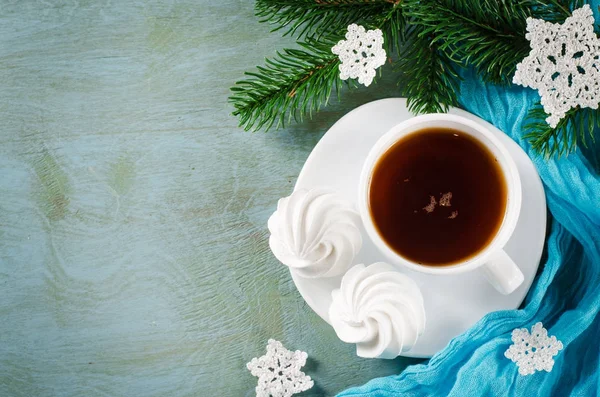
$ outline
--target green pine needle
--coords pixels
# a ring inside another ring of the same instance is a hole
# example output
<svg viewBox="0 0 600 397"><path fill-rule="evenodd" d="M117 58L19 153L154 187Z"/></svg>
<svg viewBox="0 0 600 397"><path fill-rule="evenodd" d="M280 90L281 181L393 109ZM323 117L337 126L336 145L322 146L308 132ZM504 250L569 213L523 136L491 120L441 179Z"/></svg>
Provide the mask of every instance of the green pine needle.
<svg viewBox="0 0 600 397"><path fill-rule="evenodd" d="M418 28L409 32L409 41L397 66L403 73L402 78L405 82L404 93L408 98L407 103L410 110L415 113L423 113L446 112L450 106L457 106L458 102L457 97L460 79L449 60L434 45L430 45L430 41Z"/></svg>
<svg viewBox="0 0 600 397"><path fill-rule="evenodd" d="M563 156L575 151L579 144L586 147L595 141L594 132L595 128L600 128L600 109L581 108L577 107L568 111L565 116L558 123L556 128L550 127L545 120L549 115L545 113L539 101L534 107L529 110L525 121L524 130L528 131L525 136L531 144L533 149L537 152L548 158L554 155Z"/></svg>
<svg viewBox="0 0 600 397"><path fill-rule="evenodd" d="M247 79L236 82L229 99L235 109L233 113L245 130L270 129L273 125L282 127L289 118L301 119L306 115L310 116L328 103L333 90L338 94L342 83L339 77L339 58L331 52L331 47L343 37L349 24L356 23L368 29L381 29L384 35L384 46L395 68L402 73L400 80L411 112L446 112L449 106L457 106L460 80L457 70L463 67L473 67L483 79L495 83L510 84L517 64L528 55L530 48L525 36L527 17L533 17L560 24L571 15L571 10L582 7L586 0L312 0L256 0L256 12L261 21L298 38L301 49L285 49L254 72L246 73ZM600 111L588 109L572 109L554 130L545 121L546 116L540 105L530 110L525 128L529 131L527 135L534 149L546 156L566 154L594 139L594 126L600 126ZM351 79L347 84L356 85Z"/></svg>
<svg viewBox="0 0 600 397"><path fill-rule="evenodd" d="M396 3L390 0L256 0L256 14L261 22L268 22L275 25L274 31L284 29L284 35L293 35L299 38L314 36L319 37L333 33L344 31L348 25L354 23L366 26L371 26L379 20L393 8Z"/></svg>
<svg viewBox="0 0 600 397"><path fill-rule="evenodd" d="M326 35L306 37L304 41L297 42L304 50L285 49L272 60L266 59L266 66L258 67L258 72L247 72L248 79L236 82L231 89L233 94L229 99L235 109L233 115L239 117L239 125L248 130L269 129L273 126L279 127L285 125L286 119L301 119L306 115L310 116L328 103L333 91L339 96L342 81L339 77L339 57L331 52L331 49L344 35L348 26L344 26L343 32L333 32ZM369 26L376 28L380 27L384 33L384 41L389 44L388 51L392 50L402 35L404 23L400 8L386 1L379 2L385 3L387 10L373 18ZM281 1L269 0L259 0L265 3L281 3ZM343 3L366 4L366 2L346 1ZM333 1L319 0L331 5ZM352 86L356 85L353 80L347 83ZM296 0L291 3L303 3Z"/></svg>
<svg viewBox="0 0 600 397"><path fill-rule="evenodd" d="M464 65L472 65L485 80L496 83L509 84L517 64L530 52L529 44L525 37L526 18L532 14L531 6L541 2L529 0L500 1L496 0L474 1L467 2L451 0L435 1L407 0L403 6L407 17L422 27L421 36L433 36L433 43L451 59L456 63Z"/></svg>
<svg viewBox="0 0 600 397"><path fill-rule="evenodd" d="M287 117L301 119L306 114L311 115L328 102L333 90L338 94L342 82L339 78L339 60L337 55L332 54L331 49L335 42L323 38L318 41L310 38L298 44L305 49L285 49L274 58L266 60L266 65L258 68L258 72L247 72L248 79L236 82L235 86L231 88L233 94L229 99L235 108L234 115L239 117L239 124L246 130L270 129L276 121L278 126L283 126Z"/></svg>

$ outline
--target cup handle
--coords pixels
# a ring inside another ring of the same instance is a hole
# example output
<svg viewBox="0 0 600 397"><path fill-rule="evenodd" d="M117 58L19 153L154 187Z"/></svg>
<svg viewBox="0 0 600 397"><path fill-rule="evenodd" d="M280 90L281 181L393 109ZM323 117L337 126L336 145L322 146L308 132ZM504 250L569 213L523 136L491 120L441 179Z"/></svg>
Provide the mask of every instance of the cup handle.
<svg viewBox="0 0 600 397"><path fill-rule="evenodd" d="M508 255L505 251L501 249L494 253L482 267L484 273L488 281L502 294L507 295L511 293L524 282L524 276L520 269Z"/></svg>

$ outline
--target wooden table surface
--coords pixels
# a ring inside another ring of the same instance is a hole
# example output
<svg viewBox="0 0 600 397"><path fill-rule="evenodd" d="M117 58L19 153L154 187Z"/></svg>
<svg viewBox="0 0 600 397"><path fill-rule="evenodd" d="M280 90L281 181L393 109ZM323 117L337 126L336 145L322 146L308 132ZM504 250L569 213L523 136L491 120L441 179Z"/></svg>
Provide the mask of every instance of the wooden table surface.
<svg viewBox="0 0 600 397"><path fill-rule="evenodd" d="M399 95L392 76L381 85L344 94L342 103L332 105L314 119L279 131L247 133L238 128L227 100L230 86L247 71L292 42L257 21L251 0L149 1L74 0L56 1L5 0L0 3L0 396L253 396L256 380L244 367L252 357L262 355L268 338L280 339L288 348L306 350L311 358L305 370L317 383L305 396L331 395L377 376L398 373L414 359L368 360L355 357L354 346L340 342L331 328L304 303L285 268L270 254L266 223L279 198L290 194L305 159L325 131L347 111L370 100Z"/></svg>

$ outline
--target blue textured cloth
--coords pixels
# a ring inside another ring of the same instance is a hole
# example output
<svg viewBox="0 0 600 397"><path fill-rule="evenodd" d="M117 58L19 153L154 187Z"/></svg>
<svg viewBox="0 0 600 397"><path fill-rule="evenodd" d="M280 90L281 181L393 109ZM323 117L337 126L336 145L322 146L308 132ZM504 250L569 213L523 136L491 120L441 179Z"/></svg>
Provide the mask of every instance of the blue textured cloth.
<svg viewBox="0 0 600 397"><path fill-rule="evenodd" d="M600 352L600 194L599 145L583 153L579 151L561 159L552 158L548 162L535 154L523 137L522 124L528 110L539 98L535 91L520 87L502 88L481 83L474 74L466 73L461 88L461 107L492 123L519 143L533 160L545 186L549 211L552 216L550 232L546 242L547 256L521 310L495 312L486 316L468 331L452 340L447 347L424 364L408 367L401 374L372 380L365 385L342 392L339 396L387 397L392 396L457 396L600 396L599 364ZM563 343L564 348L555 358L554 369L549 374L543 371L527 376L519 376L517 366L503 355L511 343L511 331L516 328L529 328L538 321ZM598 0L593 5L598 22Z"/></svg>

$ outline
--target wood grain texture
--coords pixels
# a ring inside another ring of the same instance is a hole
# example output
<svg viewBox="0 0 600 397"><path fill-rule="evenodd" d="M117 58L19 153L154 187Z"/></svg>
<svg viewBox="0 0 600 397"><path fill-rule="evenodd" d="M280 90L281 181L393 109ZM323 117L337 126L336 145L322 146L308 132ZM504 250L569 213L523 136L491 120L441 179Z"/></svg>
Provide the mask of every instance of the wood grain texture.
<svg viewBox="0 0 600 397"><path fill-rule="evenodd" d="M343 103L330 107L313 120L272 133L243 133L230 115L229 87L248 70L289 42L256 21L251 1L109 1L0 1L0 7L0 396L253 396L256 380L245 368L245 362L263 353L268 337L279 339L289 348L306 350L311 358L305 368L317 384L306 396L330 395L375 377L399 372L414 359L366 360L355 357L354 347L338 341L332 329L310 310L297 292L286 269L275 260L268 248L266 222L278 199L289 194L306 157L327 128L352 107L374 99L398 95L394 79L385 80L377 87L345 94Z"/></svg>

